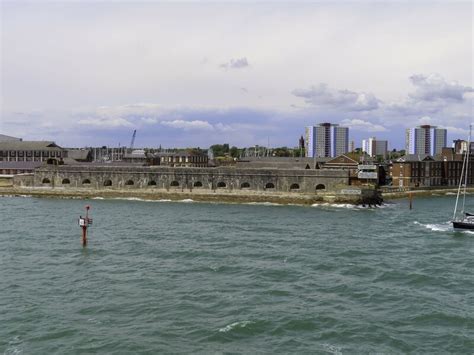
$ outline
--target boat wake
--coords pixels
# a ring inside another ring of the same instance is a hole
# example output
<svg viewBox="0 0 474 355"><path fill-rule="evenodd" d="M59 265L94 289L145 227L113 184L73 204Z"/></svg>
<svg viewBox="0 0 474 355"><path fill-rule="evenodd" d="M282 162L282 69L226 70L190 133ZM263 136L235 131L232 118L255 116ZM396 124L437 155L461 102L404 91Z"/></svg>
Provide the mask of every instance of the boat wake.
<svg viewBox="0 0 474 355"><path fill-rule="evenodd" d="M436 224L424 224L414 220L414 224L425 228L435 232L457 232L467 234L473 234L474 236L474 231L468 230L454 230L450 221L444 223Z"/></svg>

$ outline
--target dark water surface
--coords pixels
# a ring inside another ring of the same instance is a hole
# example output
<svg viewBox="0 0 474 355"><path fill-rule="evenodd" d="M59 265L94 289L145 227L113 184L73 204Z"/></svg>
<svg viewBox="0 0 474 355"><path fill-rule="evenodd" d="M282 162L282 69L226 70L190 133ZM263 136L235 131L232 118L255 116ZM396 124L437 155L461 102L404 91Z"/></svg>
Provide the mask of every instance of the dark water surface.
<svg viewBox="0 0 474 355"><path fill-rule="evenodd" d="M163 353L305 353L338 354L369 353L472 353L474 349L474 233L451 232L448 224L454 203L454 196L415 199L415 209L409 212L406 200L372 210L339 206L307 207L98 200L93 201L0 197L0 354ZM88 248L82 249L77 218L86 203L91 204L94 221Z"/></svg>

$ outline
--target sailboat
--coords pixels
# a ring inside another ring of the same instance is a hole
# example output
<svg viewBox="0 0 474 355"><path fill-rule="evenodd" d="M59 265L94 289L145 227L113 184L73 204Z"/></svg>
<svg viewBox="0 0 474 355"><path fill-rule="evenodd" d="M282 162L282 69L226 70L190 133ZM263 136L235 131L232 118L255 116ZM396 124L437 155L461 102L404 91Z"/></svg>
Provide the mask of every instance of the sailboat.
<svg viewBox="0 0 474 355"><path fill-rule="evenodd" d="M470 125L469 137L467 144L467 150L464 157L463 162L455 206L454 211L452 223L455 230L474 230L474 214L466 212L465 209L466 192L468 180L469 170L469 165L470 149L472 125ZM463 197L461 210L459 214L457 213L459 198L463 188Z"/></svg>

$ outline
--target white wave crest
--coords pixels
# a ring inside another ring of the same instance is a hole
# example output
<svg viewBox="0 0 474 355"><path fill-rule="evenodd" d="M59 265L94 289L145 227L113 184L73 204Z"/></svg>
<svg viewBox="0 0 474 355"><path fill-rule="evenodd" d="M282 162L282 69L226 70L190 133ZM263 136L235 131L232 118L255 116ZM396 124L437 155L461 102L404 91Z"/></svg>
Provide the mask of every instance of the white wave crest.
<svg viewBox="0 0 474 355"><path fill-rule="evenodd" d="M311 207L326 207L339 208L354 209L358 207L356 205L348 204L326 203L321 203L323 204L316 203L314 204L312 204Z"/></svg>
<svg viewBox="0 0 474 355"><path fill-rule="evenodd" d="M254 322L248 321L243 321L239 322L235 322L224 327L219 329L219 332L228 332L234 329L239 328L245 328L245 327Z"/></svg>
<svg viewBox="0 0 474 355"><path fill-rule="evenodd" d="M283 206L283 204L276 203L272 202L248 202L247 205L252 205L269 206Z"/></svg>
<svg viewBox="0 0 474 355"><path fill-rule="evenodd" d="M380 205L382 206L375 205L371 205L369 206L368 204L364 205L358 205L345 203L316 203L311 205L311 207L321 207L325 208L330 207L328 208L345 209L351 209L356 210L369 209L382 208L386 208L392 205Z"/></svg>
<svg viewBox="0 0 474 355"><path fill-rule="evenodd" d="M322 345L325 349L328 352L335 355L341 355L342 353L342 348L340 347L329 344L327 344L323 343Z"/></svg>

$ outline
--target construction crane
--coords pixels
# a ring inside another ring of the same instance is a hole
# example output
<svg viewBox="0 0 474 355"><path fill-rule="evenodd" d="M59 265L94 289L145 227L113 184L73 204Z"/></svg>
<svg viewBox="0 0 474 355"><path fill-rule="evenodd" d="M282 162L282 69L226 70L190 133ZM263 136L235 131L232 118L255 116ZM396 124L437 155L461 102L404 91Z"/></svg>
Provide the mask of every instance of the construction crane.
<svg viewBox="0 0 474 355"><path fill-rule="evenodd" d="M130 146L130 151L134 150L133 149L136 136L136 132L138 131L134 130L131 141Z"/></svg>

